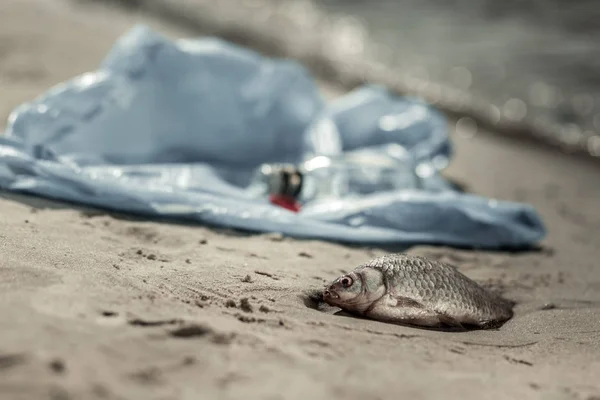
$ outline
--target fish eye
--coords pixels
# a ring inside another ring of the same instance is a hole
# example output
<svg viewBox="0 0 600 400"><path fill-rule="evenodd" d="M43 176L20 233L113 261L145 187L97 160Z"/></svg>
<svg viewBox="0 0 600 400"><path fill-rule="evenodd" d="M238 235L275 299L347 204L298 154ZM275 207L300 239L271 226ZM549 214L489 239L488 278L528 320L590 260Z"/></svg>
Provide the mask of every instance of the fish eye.
<svg viewBox="0 0 600 400"><path fill-rule="evenodd" d="M348 287L352 286L353 282L353 279L347 275L340 280L340 282L344 288L348 288Z"/></svg>

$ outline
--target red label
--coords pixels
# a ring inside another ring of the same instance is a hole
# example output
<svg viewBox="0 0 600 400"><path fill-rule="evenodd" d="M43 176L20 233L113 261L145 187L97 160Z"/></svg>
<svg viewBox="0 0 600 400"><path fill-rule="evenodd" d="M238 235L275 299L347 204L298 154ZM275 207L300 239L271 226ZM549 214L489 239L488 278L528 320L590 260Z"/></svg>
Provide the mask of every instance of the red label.
<svg viewBox="0 0 600 400"><path fill-rule="evenodd" d="M296 199L290 196L278 195L270 195L270 202L283 208L290 210L294 212L298 212L301 207L300 203L296 201Z"/></svg>

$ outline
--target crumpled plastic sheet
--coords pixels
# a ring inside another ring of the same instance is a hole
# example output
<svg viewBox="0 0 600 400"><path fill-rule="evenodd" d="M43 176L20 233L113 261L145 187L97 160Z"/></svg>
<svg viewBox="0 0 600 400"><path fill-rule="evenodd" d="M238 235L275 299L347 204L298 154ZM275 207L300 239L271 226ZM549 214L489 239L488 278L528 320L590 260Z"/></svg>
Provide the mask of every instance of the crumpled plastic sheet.
<svg viewBox="0 0 600 400"><path fill-rule="evenodd" d="M314 80L302 66L290 60L268 58L217 38L171 40L141 24L121 37L98 69L56 86L38 98L13 110L4 137L0 136L0 188L117 211L156 217L170 217L216 226L260 232L279 232L290 236L352 243L407 245L423 243L485 248L527 247L542 239L547 232L535 209L529 205L483 198L457 191L438 173L449 164L453 153L444 116L417 98L399 97L378 86L366 85L328 104L322 97ZM349 151L391 152L399 145L413 156L418 174L426 183L423 187L376 193L365 197L308 202L298 214L270 204L267 199L251 197L246 189L253 172L262 163L288 162L299 163L314 155L340 156Z"/></svg>

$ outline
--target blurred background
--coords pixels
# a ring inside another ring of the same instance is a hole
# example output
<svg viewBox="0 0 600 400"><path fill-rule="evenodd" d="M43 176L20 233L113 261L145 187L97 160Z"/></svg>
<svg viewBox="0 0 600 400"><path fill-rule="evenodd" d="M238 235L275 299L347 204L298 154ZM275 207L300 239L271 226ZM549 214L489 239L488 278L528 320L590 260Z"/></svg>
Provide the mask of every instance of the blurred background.
<svg viewBox="0 0 600 400"><path fill-rule="evenodd" d="M348 88L363 80L392 86L404 93L421 95L445 111L452 110L459 121L462 114L473 117L466 125L482 126L495 131L517 131L545 141L553 141L564 149L600 158L600 79L597 72L600 66L600 2L591 0L215 0L36 0L36 2L105 5L143 12L204 34L211 33L276 55L294 57L310 66L313 71L331 81L338 79Z"/></svg>
<svg viewBox="0 0 600 400"><path fill-rule="evenodd" d="M594 156L600 156L600 142L595 133L600 127L600 50L598 46L600 35L600 2L587 0L317 0L318 5L330 12L351 14L360 20L374 40L393 50L392 61L398 68L414 76L466 90L478 98L489 102L510 119L517 121L528 119L532 124L556 124L561 127L556 134L561 135L566 142L578 144Z"/></svg>
<svg viewBox="0 0 600 400"><path fill-rule="evenodd" d="M404 93L421 95L445 111L452 110L459 120L461 115L474 116L467 124L505 133L516 133L556 144L564 150L600 157L600 84L597 71L600 66L600 51L597 44L600 38L600 3L589 0L248 0L79 0L90 2L115 2L131 7L149 9L162 16L179 13L188 19L204 19L200 26L210 20L219 20L216 34L221 34L224 26L248 26L280 43L276 53L311 61L313 71L325 69L324 61L329 61L329 79L347 74L354 82L361 79L394 87ZM255 44L256 38L243 29L225 37L247 44Z"/></svg>
<svg viewBox="0 0 600 400"><path fill-rule="evenodd" d="M491 102L517 120L527 116L548 118L560 123L575 124L583 130L597 130L600 126L600 49L598 45L600 38L600 2L588 0L317 0L318 5L329 12L353 15L365 26L374 41L380 42L393 51L392 61L400 69L420 78L443 83L472 92L476 96Z"/></svg>

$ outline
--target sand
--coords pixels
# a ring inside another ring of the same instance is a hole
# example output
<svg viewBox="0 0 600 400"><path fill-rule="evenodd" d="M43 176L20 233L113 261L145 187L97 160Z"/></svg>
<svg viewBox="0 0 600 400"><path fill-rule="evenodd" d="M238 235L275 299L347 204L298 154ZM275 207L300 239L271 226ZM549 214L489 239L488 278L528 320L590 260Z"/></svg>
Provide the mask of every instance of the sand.
<svg viewBox="0 0 600 400"><path fill-rule="evenodd" d="M150 222L25 196L0 193L0 399L293 399L316 398L338 399L437 398L487 399L598 399L600 395L600 272L597 232L600 228L598 165L480 131L473 137L453 131L458 154L447 173L471 192L500 199L533 203L546 222L550 233L539 251L516 253L457 250L443 247L417 246L408 251L451 262L469 276L518 302L515 317L498 330L462 332L438 332L335 315L312 308L302 294L369 259L394 249L353 248L316 241L296 241L276 234L250 235L172 223ZM5 119L10 109L62 80L95 67L118 36L140 20L170 35L181 36L189 33L140 16L104 9L72 6L59 1L23 0L3 2L0 8L0 117ZM328 96L341 93L329 85Z"/></svg>

